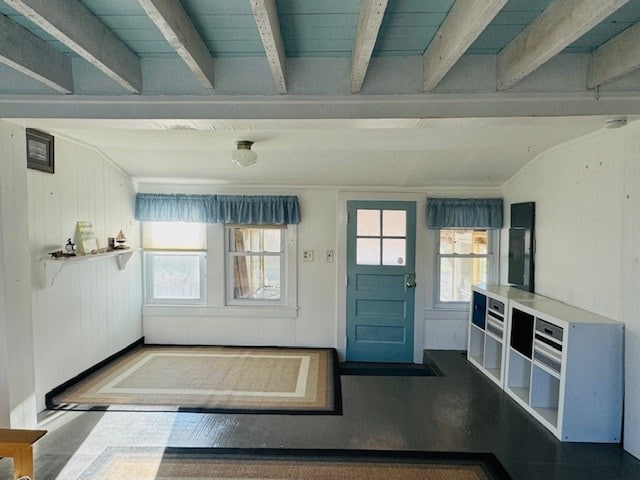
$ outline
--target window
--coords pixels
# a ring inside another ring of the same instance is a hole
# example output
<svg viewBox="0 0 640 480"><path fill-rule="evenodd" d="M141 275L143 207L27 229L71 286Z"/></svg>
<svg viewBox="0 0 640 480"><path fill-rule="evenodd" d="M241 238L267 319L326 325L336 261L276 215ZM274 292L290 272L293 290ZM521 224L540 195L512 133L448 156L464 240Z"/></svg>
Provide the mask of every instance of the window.
<svg viewBox="0 0 640 480"><path fill-rule="evenodd" d="M205 258L206 254L205 235L206 228L204 224L196 223L172 222L145 222L143 226L143 245L145 252L145 291L146 303L173 304L202 304L205 300Z"/></svg>
<svg viewBox="0 0 640 480"><path fill-rule="evenodd" d="M286 226L227 226L225 239L226 249L226 304L231 305L284 305L287 301L286 275L287 267L287 234L288 230Z"/></svg>
<svg viewBox="0 0 640 480"><path fill-rule="evenodd" d="M451 304L457 302L468 302L471 294L471 285L479 283L487 283L493 281L496 269L492 246L497 243L497 234L495 230L480 230L440 229L438 237L436 259L437 278L436 285L436 304Z"/></svg>

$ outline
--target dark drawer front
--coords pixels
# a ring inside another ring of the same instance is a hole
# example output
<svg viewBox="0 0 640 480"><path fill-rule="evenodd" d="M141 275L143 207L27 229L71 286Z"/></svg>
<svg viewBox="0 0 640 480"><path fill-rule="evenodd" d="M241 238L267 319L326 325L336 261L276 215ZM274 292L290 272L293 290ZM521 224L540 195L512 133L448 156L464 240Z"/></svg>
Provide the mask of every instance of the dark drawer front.
<svg viewBox="0 0 640 480"><path fill-rule="evenodd" d="M490 298L489 299L489 309L499 313L502 315L504 315L505 308L503 303L497 300Z"/></svg>
<svg viewBox="0 0 640 480"><path fill-rule="evenodd" d="M540 319L536 319L536 331L543 333L548 336L558 341L558 342L562 342L563 338L563 328L552 324Z"/></svg>

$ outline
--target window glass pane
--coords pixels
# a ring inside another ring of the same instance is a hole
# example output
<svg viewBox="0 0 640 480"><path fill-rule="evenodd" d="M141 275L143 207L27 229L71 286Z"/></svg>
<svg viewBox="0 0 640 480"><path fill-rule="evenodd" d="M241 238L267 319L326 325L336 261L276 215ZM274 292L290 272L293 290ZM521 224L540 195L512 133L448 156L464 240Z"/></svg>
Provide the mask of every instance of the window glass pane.
<svg viewBox="0 0 640 480"><path fill-rule="evenodd" d="M459 230L450 229L446 230L440 230L440 254L487 254L488 232L485 230Z"/></svg>
<svg viewBox="0 0 640 480"><path fill-rule="evenodd" d="M454 235L455 230L440 230L440 254L452 254L454 250L454 244L455 240Z"/></svg>
<svg viewBox="0 0 640 480"><path fill-rule="evenodd" d="M358 238L356 247L357 251L356 256L356 263L359 265L380 265L380 240L378 239Z"/></svg>
<svg viewBox="0 0 640 480"><path fill-rule="evenodd" d="M232 228L228 239L230 240L229 250L233 252L261 252L278 253L282 251L282 229L276 228L239 228Z"/></svg>
<svg viewBox="0 0 640 480"><path fill-rule="evenodd" d="M471 285L486 282L487 268L487 258L440 258L440 301L445 302L467 301L470 299Z"/></svg>
<svg viewBox="0 0 640 480"><path fill-rule="evenodd" d="M406 211L402 210L383 210L383 236L404 237L406 236Z"/></svg>
<svg viewBox="0 0 640 480"><path fill-rule="evenodd" d="M369 210L357 209L357 236L380 236L380 210Z"/></svg>
<svg viewBox="0 0 640 480"><path fill-rule="evenodd" d="M472 236L472 253L485 255L488 254L488 231L474 230Z"/></svg>
<svg viewBox="0 0 640 480"><path fill-rule="evenodd" d="M200 223L178 222L143 222L143 228L144 248L151 249L161 249L165 250L182 249L204 250L206 248L205 241L205 235L206 229L205 225Z"/></svg>
<svg viewBox="0 0 640 480"><path fill-rule="evenodd" d="M233 264L234 270L233 274L234 280L233 299L260 299L277 300L281 299L281 287L280 256L275 255L271 256L258 256L245 255L233 257Z"/></svg>
<svg viewBox="0 0 640 480"><path fill-rule="evenodd" d="M383 265L405 265L406 261L406 239L389 239L385 238L382 242L383 246L383 257L382 261Z"/></svg>
<svg viewBox="0 0 640 480"><path fill-rule="evenodd" d="M153 296L157 299L198 299L201 297L200 286L200 255L154 255L151 257L153 264Z"/></svg>
<svg viewBox="0 0 640 480"><path fill-rule="evenodd" d="M461 254L468 254L472 253L472 237L473 231L469 230L454 230L454 253Z"/></svg>

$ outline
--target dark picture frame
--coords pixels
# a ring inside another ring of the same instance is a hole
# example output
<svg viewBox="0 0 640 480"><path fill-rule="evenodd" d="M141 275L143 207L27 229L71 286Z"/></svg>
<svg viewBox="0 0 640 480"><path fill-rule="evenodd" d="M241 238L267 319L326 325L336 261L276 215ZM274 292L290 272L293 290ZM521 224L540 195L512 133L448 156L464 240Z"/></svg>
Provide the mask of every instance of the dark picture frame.
<svg viewBox="0 0 640 480"><path fill-rule="evenodd" d="M54 137L44 132L38 130L26 128L26 135L27 167L33 169L53 174L54 172Z"/></svg>

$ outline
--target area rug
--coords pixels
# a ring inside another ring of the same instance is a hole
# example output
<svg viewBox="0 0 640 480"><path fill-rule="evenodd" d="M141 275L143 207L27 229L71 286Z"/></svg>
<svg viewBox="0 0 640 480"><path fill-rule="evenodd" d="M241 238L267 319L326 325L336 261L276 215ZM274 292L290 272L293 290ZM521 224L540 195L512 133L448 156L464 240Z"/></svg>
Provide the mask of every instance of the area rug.
<svg viewBox="0 0 640 480"><path fill-rule="evenodd" d="M337 450L238 449L205 449L108 447L81 475L77 480L241 480L347 480L509 480L509 476L494 455L486 453L456 453Z"/></svg>
<svg viewBox="0 0 640 480"><path fill-rule="evenodd" d="M335 349L243 347L173 347L145 345L125 354L89 375L55 389L46 396L48 408L70 410L177 411L222 413L341 414L340 386Z"/></svg>

